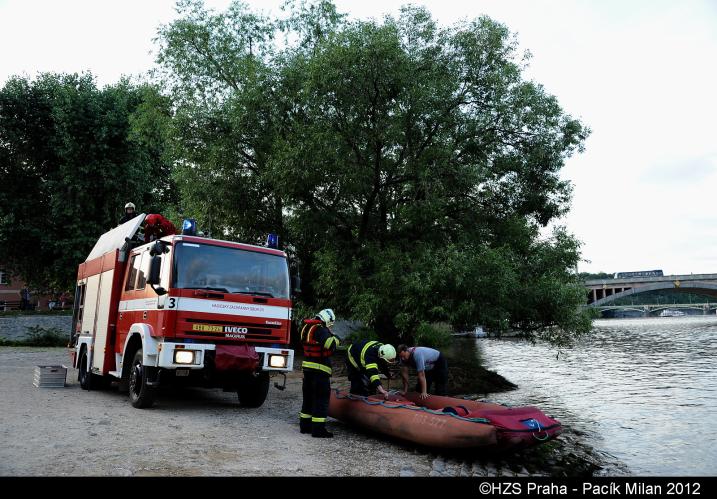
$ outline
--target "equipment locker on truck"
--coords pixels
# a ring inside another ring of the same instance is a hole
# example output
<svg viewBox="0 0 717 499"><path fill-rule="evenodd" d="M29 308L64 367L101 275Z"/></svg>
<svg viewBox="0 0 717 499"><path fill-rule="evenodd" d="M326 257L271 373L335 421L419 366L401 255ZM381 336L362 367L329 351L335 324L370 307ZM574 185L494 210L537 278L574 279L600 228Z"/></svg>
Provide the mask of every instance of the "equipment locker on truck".
<svg viewBox="0 0 717 499"><path fill-rule="evenodd" d="M73 364L79 371L79 380L83 389L98 388L117 380L121 391L128 391L132 405L139 408L152 406L160 384L187 384L236 390L242 407L260 407L266 399L271 375L292 371L294 352L288 348L292 307L287 255L277 249L186 235L173 235L145 244L135 239L146 214L141 214L101 236L84 263L79 265L70 345Z"/></svg>

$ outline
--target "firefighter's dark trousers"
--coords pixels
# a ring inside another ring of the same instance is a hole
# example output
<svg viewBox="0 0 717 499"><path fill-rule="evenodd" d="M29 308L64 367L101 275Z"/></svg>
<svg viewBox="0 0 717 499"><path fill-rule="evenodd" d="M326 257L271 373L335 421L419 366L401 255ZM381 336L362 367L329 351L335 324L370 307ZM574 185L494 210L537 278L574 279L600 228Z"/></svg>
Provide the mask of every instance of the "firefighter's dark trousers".
<svg viewBox="0 0 717 499"><path fill-rule="evenodd" d="M325 423L328 413L330 394L330 375L322 371L305 368L303 372L303 383L302 387L303 397L303 402L300 417L303 420L310 420L314 423Z"/></svg>
<svg viewBox="0 0 717 499"><path fill-rule="evenodd" d="M367 396L375 394L376 390L375 389L371 390L370 387L369 378L359 370L355 368L351 362L347 359L346 364L347 366L348 378L351 383L350 393L359 396Z"/></svg>

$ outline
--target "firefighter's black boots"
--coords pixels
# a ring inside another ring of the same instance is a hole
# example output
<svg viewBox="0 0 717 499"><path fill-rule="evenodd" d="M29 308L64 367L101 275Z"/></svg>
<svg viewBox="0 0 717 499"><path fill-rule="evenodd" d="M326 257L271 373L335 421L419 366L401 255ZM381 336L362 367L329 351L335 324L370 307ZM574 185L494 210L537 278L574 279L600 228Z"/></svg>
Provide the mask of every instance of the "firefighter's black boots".
<svg viewBox="0 0 717 499"><path fill-rule="evenodd" d="M327 431L324 422L314 422L311 432L312 433L312 437L317 438L333 438L333 433Z"/></svg>

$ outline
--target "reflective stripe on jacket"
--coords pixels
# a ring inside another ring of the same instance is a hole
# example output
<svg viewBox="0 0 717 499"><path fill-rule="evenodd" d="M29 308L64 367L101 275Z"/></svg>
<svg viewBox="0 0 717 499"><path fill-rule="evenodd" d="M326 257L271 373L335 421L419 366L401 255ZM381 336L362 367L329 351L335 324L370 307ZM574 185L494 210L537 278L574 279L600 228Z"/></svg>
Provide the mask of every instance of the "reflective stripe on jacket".
<svg viewBox="0 0 717 499"><path fill-rule="evenodd" d="M374 388L381 385L378 363L379 358L378 351L383 344L377 341L366 341L352 344L347 351L347 357L352 366L368 377L370 387Z"/></svg>
<svg viewBox="0 0 717 499"><path fill-rule="evenodd" d="M321 324L313 323L315 324L307 323L302 328L300 336L304 352L305 359L302 364L302 368L318 370L331 375L332 373L330 358L339 342L338 338L332 334L330 330Z"/></svg>

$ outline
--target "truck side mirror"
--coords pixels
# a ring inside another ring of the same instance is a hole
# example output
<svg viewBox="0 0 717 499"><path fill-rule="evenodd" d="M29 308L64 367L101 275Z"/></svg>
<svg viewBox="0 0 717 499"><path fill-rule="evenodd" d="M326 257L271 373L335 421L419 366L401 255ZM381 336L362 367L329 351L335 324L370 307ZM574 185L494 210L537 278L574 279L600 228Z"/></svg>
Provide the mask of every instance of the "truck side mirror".
<svg viewBox="0 0 717 499"><path fill-rule="evenodd" d="M150 285L155 292L160 296L167 294L167 291L162 287L155 287L160 283L161 261L161 256L152 256L151 258L149 270L146 282Z"/></svg>
<svg viewBox="0 0 717 499"><path fill-rule="evenodd" d="M160 281L161 261L161 256L152 256L150 263L149 270L146 282L151 285L158 285Z"/></svg>
<svg viewBox="0 0 717 499"><path fill-rule="evenodd" d="M300 276L297 275L292 277L292 289L294 294L301 294L301 280Z"/></svg>

